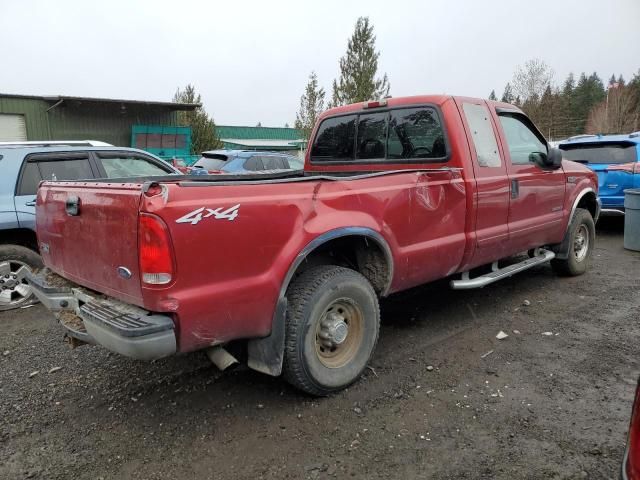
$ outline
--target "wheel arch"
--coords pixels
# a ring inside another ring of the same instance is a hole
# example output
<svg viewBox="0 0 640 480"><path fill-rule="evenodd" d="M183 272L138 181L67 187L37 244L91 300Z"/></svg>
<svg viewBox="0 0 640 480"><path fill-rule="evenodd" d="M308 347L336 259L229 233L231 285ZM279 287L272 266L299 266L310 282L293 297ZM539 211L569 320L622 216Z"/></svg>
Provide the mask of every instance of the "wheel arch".
<svg viewBox="0 0 640 480"><path fill-rule="evenodd" d="M590 187L581 190L577 195L573 203L567 223L567 229L568 229L577 208L584 208L590 212L595 223L596 223L600 213L600 204L596 193L594 189Z"/></svg>
<svg viewBox="0 0 640 480"><path fill-rule="evenodd" d="M343 227L326 232L311 240L296 256L289 267L281 285L275 310L273 315L271 333L267 337L248 340L248 364L250 368L276 377L281 374L284 354L285 327L287 304L286 294L289 286L296 275L305 270L305 265L328 264L342 265L342 261L355 261L356 268L350 267L364 275L371 282L377 294L385 297L389 292L394 274L394 263L391 249L387 241L379 232L367 227ZM332 246L337 248L345 246L351 249L343 258L332 256Z"/></svg>
<svg viewBox="0 0 640 480"><path fill-rule="evenodd" d="M0 244L4 245L11 244L23 246L28 248L39 254L36 234L33 230L26 228L13 228L9 229L0 230Z"/></svg>

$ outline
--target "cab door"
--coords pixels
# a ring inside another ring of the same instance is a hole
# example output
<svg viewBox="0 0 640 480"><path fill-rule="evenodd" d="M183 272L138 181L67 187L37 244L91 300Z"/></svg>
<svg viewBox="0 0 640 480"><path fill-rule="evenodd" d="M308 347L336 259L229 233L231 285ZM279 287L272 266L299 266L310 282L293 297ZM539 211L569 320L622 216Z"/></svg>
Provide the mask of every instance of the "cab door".
<svg viewBox="0 0 640 480"><path fill-rule="evenodd" d="M476 186L475 202L476 208L475 229L476 239L475 252L468 266L472 267L491 262L501 257L509 239L508 219L509 209L509 180L506 165L499 144L495 122L486 103L482 100L462 98L455 98L457 103L469 141Z"/></svg>
<svg viewBox="0 0 640 480"><path fill-rule="evenodd" d="M563 236L563 209L565 193L565 177L563 169L551 169L543 168L534 161L537 154L548 154L549 147L546 141L527 116L516 110L497 109L494 113L499 125L500 137L506 159L510 190L508 222L509 226L510 247L522 251L561 241Z"/></svg>

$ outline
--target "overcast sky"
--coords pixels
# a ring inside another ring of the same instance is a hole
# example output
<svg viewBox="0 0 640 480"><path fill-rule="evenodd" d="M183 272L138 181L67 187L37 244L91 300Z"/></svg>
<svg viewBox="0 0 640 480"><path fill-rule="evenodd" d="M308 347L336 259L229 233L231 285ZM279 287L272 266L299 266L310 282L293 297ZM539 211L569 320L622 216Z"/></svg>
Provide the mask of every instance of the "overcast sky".
<svg viewBox="0 0 640 480"><path fill-rule="evenodd" d="M280 126L292 124L309 73L315 69L329 99L331 82L339 74L338 61L343 54L358 16L369 16L375 28L380 56L379 71L388 73L393 97L438 92L486 97L493 88L499 97L506 82L510 80L516 66L535 56L551 65L560 84L569 72L597 72L605 79L613 73L629 78L640 69L640 0L518 0L380 1L319 0L194 2L188 0L120 1L59 1L0 0L0 89L2 93L87 96L147 100L171 100L176 88L192 82L202 95L204 105L218 124Z"/></svg>

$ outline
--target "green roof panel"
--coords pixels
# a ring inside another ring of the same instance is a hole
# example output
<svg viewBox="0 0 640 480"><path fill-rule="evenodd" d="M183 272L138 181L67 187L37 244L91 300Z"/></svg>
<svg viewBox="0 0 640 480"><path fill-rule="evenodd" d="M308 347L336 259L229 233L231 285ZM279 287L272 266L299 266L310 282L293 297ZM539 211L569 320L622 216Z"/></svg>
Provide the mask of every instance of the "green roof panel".
<svg viewBox="0 0 640 480"><path fill-rule="evenodd" d="M302 138L302 132L296 128L273 127L259 127L239 126L217 125L216 127L218 136L222 139L245 139L268 140L298 140Z"/></svg>

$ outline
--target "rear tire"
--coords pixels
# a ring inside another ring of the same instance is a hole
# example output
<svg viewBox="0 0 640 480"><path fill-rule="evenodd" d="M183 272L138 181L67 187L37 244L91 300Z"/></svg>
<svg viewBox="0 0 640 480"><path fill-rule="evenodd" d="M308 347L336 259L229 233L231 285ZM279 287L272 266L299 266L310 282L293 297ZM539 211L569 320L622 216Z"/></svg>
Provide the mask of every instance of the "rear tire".
<svg viewBox="0 0 640 480"><path fill-rule="evenodd" d="M286 319L285 350L283 372L287 381L300 390L313 395L324 396L347 387L359 378L372 355L378 339L380 315L377 297L370 283L359 273L343 267L323 265L309 269L293 281L287 293L288 302Z"/></svg>
<svg viewBox="0 0 640 480"><path fill-rule="evenodd" d="M565 240L568 244L567 259L552 259L551 264L552 268L558 275L567 276L575 276L582 275L587 270L595 245L595 225L592 217L589 211L584 209L578 208L576 211L566 234Z"/></svg>
<svg viewBox="0 0 640 480"><path fill-rule="evenodd" d="M21 307L30 303L35 299L30 287L20 276L24 271L20 270L23 266L31 272L37 271L43 267L42 259L37 253L30 249L19 245L0 245L0 311L6 311Z"/></svg>

